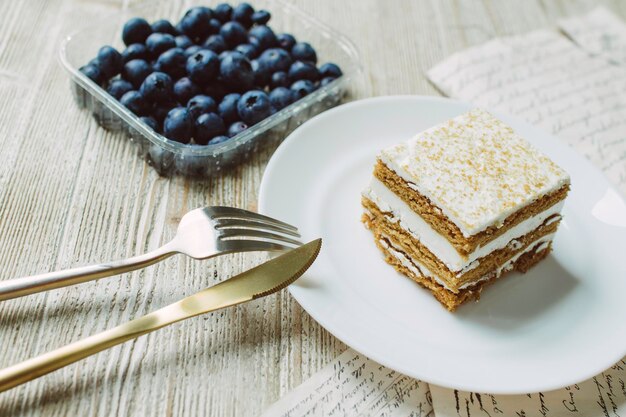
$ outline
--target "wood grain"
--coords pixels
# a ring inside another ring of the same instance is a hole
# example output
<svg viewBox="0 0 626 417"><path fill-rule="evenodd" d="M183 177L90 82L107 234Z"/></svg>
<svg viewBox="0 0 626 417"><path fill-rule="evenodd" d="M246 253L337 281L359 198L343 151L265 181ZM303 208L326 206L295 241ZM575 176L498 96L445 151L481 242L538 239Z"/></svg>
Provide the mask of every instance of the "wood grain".
<svg viewBox="0 0 626 417"><path fill-rule="evenodd" d="M232 172L204 181L161 178L135 154L135 150L122 135L99 128L90 115L74 106L66 75L57 60L59 42L77 24L124 6L119 0L29 0L20 2L0 1L0 268L3 279L129 256L153 248L172 237L178 220L190 208L218 204L255 209L262 174L271 152L265 151ZM254 416L340 353L346 347L317 324L284 290L277 295L175 325L112 349L1 395L0 416ZM508 35L554 24L559 17L586 12L598 2L591 0L514 0L318 1L296 0L302 9L342 31L359 47L372 94L439 94L424 77L424 71L452 52L499 35ZM201 262L178 257L141 271L106 280L0 303L0 363L3 367L142 315L264 260L263 255L245 254ZM602 2L626 19L626 1L606 1Z"/></svg>

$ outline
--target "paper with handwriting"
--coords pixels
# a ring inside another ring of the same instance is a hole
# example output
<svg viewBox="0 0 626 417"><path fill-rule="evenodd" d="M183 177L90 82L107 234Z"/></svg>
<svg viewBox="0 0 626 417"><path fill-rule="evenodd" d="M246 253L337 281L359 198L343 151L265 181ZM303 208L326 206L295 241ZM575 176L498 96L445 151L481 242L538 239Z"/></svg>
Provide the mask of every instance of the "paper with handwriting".
<svg viewBox="0 0 626 417"><path fill-rule="evenodd" d="M565 19L558 24L567 37L555 30L540 30L524 35L492 40L484 44L453 55L430 70L427 76L444 94L485 107L516 115L551 132L585 155L602 170L626 194L626 65L626 24L606 9L597 9L584 16ZM480 394L430 386L436 417L504 416L527 417L603 416L626 417L626 362L622 360L609 370L587 381L556 391L515 396Z"/></svg>
<svg viewBox="0 0 626 417"><path fill-rule="evenodd" d="M407 377L374 362L351 349L349 349L309 379L282 398L263 413L261 417L342 417L355 416L388 417L433 417L428 384Z"/></svg>
<svg viewBox="0 0 626 417"><path fill-rule="evenodd" d="M603 57L612 63L619 65L626 64L626 26L620 18L610 11L603 7L598 7L586 15L567 18L560 21L559 24L560 29L571 39L587 52L597 56Z"/></svg>
<svg viewBox="0 0 626 417"><path fill-rule="evenodd" d="M565 417L576 416L593 417L598 416L615 417L626 416L626 362L622 360L610 369L590 380L555 391L514 396L480 394L446 389L430 385L432 399L437 417L477 417L500 416L527 417Z"/></svg>
<svg viewBox="0 0 626 417"><path fill-rule="evenodd" d="M602 170L607 176L622 192L626 194L626 67L608 61L605 57L589 53L556 30L538 30L528 34L492 40L482 45L454 54L431 69L427 74L430 80L446 95L468 101L480 106L519 116L529 122L551 132L583 154ZM606 44L602 54L609 54L613 47L626 43L626 36L623 41ZM578 39L585 38L583 26L579 25L574 36ZM596 37L600 36L597 31L598 24L597 19L589 27ZM607 27L615 28L616 16ZM617 36L618 31L613 31L611 36Z"/></svg>

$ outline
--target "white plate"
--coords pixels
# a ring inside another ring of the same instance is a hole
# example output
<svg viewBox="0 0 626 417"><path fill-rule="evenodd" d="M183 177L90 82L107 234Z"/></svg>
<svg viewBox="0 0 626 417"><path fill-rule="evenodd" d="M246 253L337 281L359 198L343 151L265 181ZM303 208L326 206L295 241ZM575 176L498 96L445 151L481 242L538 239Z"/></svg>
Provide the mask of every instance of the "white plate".
<svg viewBox="0 0 626 417"><path fill-rule="evenodd" d="M555 389L590 378L611 366L626 354L626 317L624 306L626 298L626 204L620 195L592 165L556 138L515 118L497 115L571 174L572 188L564 209L564 217L555 240L553 253L525 275L513 273L485 290L479 303L464 305L455 313L449 313L425 290L399 274L383 260L370 232L361 224L360 192L369 181L377 152L382 148L409 138L417 132L469 110L470 105L436 97L396 96L370 99L351 103L323 113L294 131L275 153L266 170L260 190L260 211L298 226L306 239L323 237L323 251L306 275L289 288L291 293L310 315L333 334L351 347L384 365L412 377L443 386L470 391L513 394Z"/></svg>

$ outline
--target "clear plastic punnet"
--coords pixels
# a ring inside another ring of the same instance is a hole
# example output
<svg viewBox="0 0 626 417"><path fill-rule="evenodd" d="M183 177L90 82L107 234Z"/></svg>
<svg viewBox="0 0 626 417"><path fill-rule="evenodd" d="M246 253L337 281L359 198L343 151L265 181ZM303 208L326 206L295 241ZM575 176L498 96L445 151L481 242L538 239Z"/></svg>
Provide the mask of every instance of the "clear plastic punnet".
<svg viewBox="0 0 626 417"><path fill-rule="evenodd" d="M146 160L160 174L166 176L177 174L199 177L211 176L221 170L245 162L249 156L266 146L274 147L299 125L319 113L338 104L358 88L361 95L366 87L358 53L352 42L343 35L311 16L282 0L259 0L250 3L257 9L267 9L272 16L269 26L277 33L291 33L300 41L307 41L318 51L318 63L333 62L339 65L343 72L342 76L226 141L215 145L191 146L170 140L152 130L99 86L77 70L96 56L100 46L111 45L121 51L125 48L120 37L124 23L132 17L143 17L150 22L162 18L177 22L188 8L198 5L213 6L219 2L203 1L178 3L167 0L155 0L130 7L91 23L86 27L69 35L63 42L60 53L60 60L70 75L72 93L78 106L91 112L98 123L106 129L125 132L131 142L137 146L138 155Z"/></svg>

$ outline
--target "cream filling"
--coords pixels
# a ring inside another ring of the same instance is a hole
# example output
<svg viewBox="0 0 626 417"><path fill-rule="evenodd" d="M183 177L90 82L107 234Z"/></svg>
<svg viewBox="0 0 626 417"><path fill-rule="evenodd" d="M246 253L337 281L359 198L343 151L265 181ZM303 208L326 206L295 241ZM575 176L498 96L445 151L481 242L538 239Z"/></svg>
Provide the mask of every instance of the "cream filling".
<svg viewBox="0 0 626 417"><path fill-rule="evenodd" d="M386 241L390 241L389 237L383 235L384 239L380 239L380 242L392 256L393 256L404 266L411 271L418 277L427 277L432 279L445 288L451 291L451 290L444 281L443 281L437 276L432 273L426 266L419 262L414 260L410 260L403 252L399 251L393 246Z"/></svg>
<svg viewBox="0 0 626 417"><path fill-rule="evenodd" d="M561 218L560 214L559 216L555 216L554 218L548 219L545 223L546 226L555 222L561 219ZM563 205L564 201L563 201L559 204Z"/></svg>
<svg viewBox="0 0 626 417"><path fill-rule="evenodd" d="M503 210L496 218L489 222L471 227L466 224L453 212L441 205L437 204L437 208L452 222L459 228L464 237L470 237L483 231L492 225L501 225L507 217L515 211L529 204ZM423 187L419 187L414 182L414 178L403 169L402 166L382 153L378 157L384 164L396 174L407 182L409 187L423 195L436 204L438 200ZM545 190L543 195L549 194L561 188L570 181L568 176L564 178L560 178L552 184L552 186Z"/></svg>
<svg viewBox="0 0 626 417"><path fill-rule="evenodd" d="M459 287L457 291L464 289L490 279L499 277L504 273L512 270L516 261L523 255L532 251L536 253L541 251L548 247L554 236L554 233L540 237L527 246L526 250L519 252L506 262L494 270L476 280L464 284ZM454 292L445 282L435 275L425 266L419 262L409 258L402 252L396 249L393 245L389 244L390 238L384 235L384 239L381 239L380 242L386 250L404 266L419 277L426 277L430 278L448 290Z"/></svg>
<svg viewBox="0 0 626 417"><path fill-rule="evenodd" d="M378 179L372 178L369 187L363 192L364 196L376 204L385 214L388 220L399 225L425 246L441 261L445 264L448 269L459 276L479 265L479 259L496 250L504 248L512 241L534 230L544 223L550 217L561 212L563 200L535 216L525 220L507 231L497 238L480 247L466 257L460 254L452 244L442 235L436 231L416 213L399 197L389 189Z"/></svg>
<svg viewBox="0 0 626 417"><path fill-rule="evenodd" d="M543 236L529 244L525 250L518 253L502 265L495 270L495 278L499 277L503 273L512 270L516 261L525 254L531 252L537 253L548 247L556 234L552 233ZM478 280L466 283L459 287L459 289L463 289L485 280L493 278L494 276L493 272L482 277Z"/></svg>

